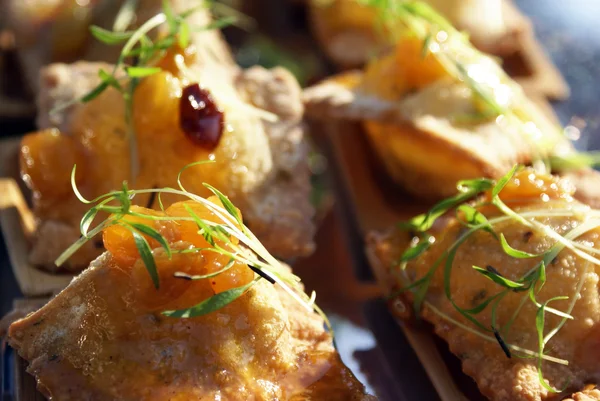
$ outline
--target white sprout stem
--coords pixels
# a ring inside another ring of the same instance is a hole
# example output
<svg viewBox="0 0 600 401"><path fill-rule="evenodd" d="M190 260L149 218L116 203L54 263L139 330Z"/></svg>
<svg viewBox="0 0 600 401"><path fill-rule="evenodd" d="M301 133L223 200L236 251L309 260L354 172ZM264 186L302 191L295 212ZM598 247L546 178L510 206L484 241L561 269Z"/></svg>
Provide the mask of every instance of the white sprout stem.
<svg viewBox="0 0 600 401"><path fill-rule="evenodd" d="M584 252L583 252L573 245L572 241L564 237L545 225L536 221L532 220L533 225L535 226L547 235L566 247L582 258L597 265L600 265L600 260Z"/></svg>
<svg viewBox="0 0 600 401"><path fill-rule="evenodd" d="M166 22L167 19L165 13L159 13L147 21L137 30L134 33L129 39L123 47L121 54L121 59L125 55L129 53L140 39L150 31Z"/></svg>
<svg viewBox="0 0 600 401"><path fill-rule="evenodd" d="M280 264L264 247L252 233L246 227L246 231L252 238L248 238L237 226L237 223L229 213L223 208L197 195L187 192L169 188L159 191L185 196L202 204L214 213L219 218L223 221L229 223L225 229L243 243L250 247L251 250L264 259L267 263L272 264L271 268L281 269ZM269 276L278 284L291 296L309 311L313 311L315 309L304 300L281 279L275 274ZM159 190L148 190L130 191L137 194L142 193L158 192Z"/></svg>
<svg viewBox="0 0 600 401"><path fill-rule="evenodd" d="M541 231L550 237L556 240L561 246L556 252L557 254L563 248L567 248L587 261L582 277L579 281L576 290L571 298L566 312L545 306L545 310L563 318L559 324L552 330L548 333L544 339L544 345L561 329L568 319L573 319L571 314L577 301L578 296L583 286L585 275L589 268L590 262L600 266L600 260L580 250L579 248L587 248L594 249L581 244L575 243L573 240L593 229L600 226L600 219L589 220L562 236L544 224L538 222L532 219L538 217L547 217L550 215L560 217L568 217L578 215L577 211L566 209L552 209L548 210L540 210L529 212L525 212L518 215L524 218L529 218L533 220L526 220L527 226ZM474 334L490 341L496 341L496 339L486 335L461 323L440 311L427 301L424 304L441 317ZM511 215L500 216L489 220L489 224L492 226L502 222L514 219L511 212ZM539 358L539 354L511 344L506 344L510 348ZM558 363L568 364L568 361L552 357L546 355L542 355L542 359ZM471 231L483 228L487 224L481 224L474 227L463 235L467 235ZM525 295L516 311L514 317L522 307L527 299ZM600 216L600 212L592 210L587 214L595 217ZM460 239L453 244L451 248L455 246ZM541 307L541 304L536 303L536 306ZM404 275L407 280L405 270Z"/></svg>
<svg viewBox="0 0 600 401"><path fill-rule="evenodd" d="M489 336L467 326L451 317L438 309L426 300L425 305L431 310L435 313L442 318L467 331L481 338L491 342L497 342L496 338ZM569 365L569 361L544 354L540 355L539 353L520 347L516 345L506 343L506 346L516 351L525 353L525 354L536 357L540 357L545 360L567 366Z"/></svg>
<svg viewBox="0 0 600 401"><path fill-rule="evenodd" d="M569 305L567 309L569 314L572 312L577 301L582 288L585 281L585 277L589 269L590 264L588 261L585 265L584 269L573 296L571 297ZM545 346L555 334L557 334L559 330L563 327L567 320L563 318L556 327L549 332L543 339L543 345Z"/></svg>

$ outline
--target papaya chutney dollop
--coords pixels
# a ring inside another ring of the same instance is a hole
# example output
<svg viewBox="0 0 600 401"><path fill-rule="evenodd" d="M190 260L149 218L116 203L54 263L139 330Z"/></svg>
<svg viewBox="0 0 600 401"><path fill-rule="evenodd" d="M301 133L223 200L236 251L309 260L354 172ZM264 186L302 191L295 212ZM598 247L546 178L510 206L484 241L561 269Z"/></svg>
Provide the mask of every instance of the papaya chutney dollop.
<svg viewBox="0 0 600 401"><path fill-rule="evenodd" d="M197 224L190 220L176 220L181 217L190 217L189 208L201 219L221 224L223 220L205 206L195 201L183 201L172 204L163 212L136 206L130 207L135 216L127 215L122 218L125 222L148 225L160 233L170 245L172 252L170 259L166 252L156 240L144 235L150 246L159 277L159 287L156 288L136 246L132 231L120 225L112 225L103 230L104 247L111 253L114 267L130 275L131 284L134 291L138 309L146 311L160 311L187 308L197 304L215 294L250 283L254 278L254 273L246 264L232 260L229 256L210 250L213 248L199 232ZM223 270L230 264L228 269L213 277L197 280L190 280L188 276L207 275ZM218 239L214 239L216 245L228 251L234 251L230 245ZM221 208L223 206L218 198L213 196L207 199ZM154 220L148 217L173 217L173 220L166 219ZM231 244L238 245L238 238L230 237ZM175 273L182 273L185 277L177 277Z"/></svg>

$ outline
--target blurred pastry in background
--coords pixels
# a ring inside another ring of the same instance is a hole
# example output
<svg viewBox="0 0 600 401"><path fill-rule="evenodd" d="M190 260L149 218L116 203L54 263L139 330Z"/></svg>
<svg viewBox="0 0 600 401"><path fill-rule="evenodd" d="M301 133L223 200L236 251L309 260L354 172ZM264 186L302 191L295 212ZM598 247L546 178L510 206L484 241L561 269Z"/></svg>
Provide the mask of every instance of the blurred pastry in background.
<svg viewBox="0 0 600 401"><path fill-rule="evenodd" d="M328 56L337 64L346 68L360 66L394 43L394 33L378 21L377 3L382 4L386 3L369 0L310 0L310 13L315 34ZM498 56L502 56L515 52L519 45L519 36L531 28L525 18L518 16L508 8L505 0L426 0L428 4L451 22L458 29L467 33L472 41L479 49ZM393 3L401 3L401 0L392 0L389 7L395 7ZM389 15L388 24L394 24L393 16Z"/></svg>
<svg viewBox="0 0 600 401"><path fill-rule="evenodd" d="M551 155L565 155L574 152L570 142L565 138L559 125L540 110L502 69L494 58L475 49L468 40L430 7L420 2L399 3L397 11L390 11L398 35L395 45L369 62L363 71L343 73L305 90L304 97L308 117L324 120L334 119L361 121L372 145L391 177L407 191L419 197L434 200L453 195L456 181L479 177L500 177L516 163L538 163Z"/></svg>

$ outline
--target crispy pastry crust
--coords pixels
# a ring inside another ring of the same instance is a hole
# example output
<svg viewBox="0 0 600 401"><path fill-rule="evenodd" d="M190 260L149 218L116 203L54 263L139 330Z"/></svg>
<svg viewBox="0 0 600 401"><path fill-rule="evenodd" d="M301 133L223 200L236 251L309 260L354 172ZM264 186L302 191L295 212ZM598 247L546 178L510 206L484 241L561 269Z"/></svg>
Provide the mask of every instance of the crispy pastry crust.
<svg viewBox="0 0 600 401"><path fill-rule="evenodd" d="M42 309L13 324L9 331L9 342L29 364L29 372L37 377L39 390L56 401L75 400L151 400L184 399L271 400L288 399L293 393L298 400L374 401L373 397L365 394L364 388L341 362L332 345L330 335L324 331L322 318L308 311L281 290L263 279L237 300L216 312L200 317L185 319L167 318L159 314L139 311L134 301L128 274L113 263L110 254L105 253Z"/></svg>
<svg viewBox="0 0 600 401"><path fill-rule="evenodd" d="M527 359L507 358L496 343L488 343L441 318L426 306L422 312L424 318L433 323L436 334L448 342L451 351L461 359L463 371L474 379L485 396L494 401L529 401L560 400L564 395L550 393L540 385L535 363ZM367 251L370 256L378 280L388 293L399 289L398 281L392 273L390 268L398 259L410 241L408 234L395 229L385 233L370 233L367 242ZM584 366L592 360L585 358L572 362L569 367L551 363L544 363L544 374L547 379L559 380L566 377L574 379L568 384L571 391L588 380L597 380L600 371L597 364L595 370ZM584 337L584 346L575 353L581 359L581 352L591 355L598 355L592 337L599 330L591 328L597 316L581 316L578 312L579 326L584 334L570 333L575 336ZM412 295L407 292L388 303L394 314L399 318L409 320L413 318ZM592 287L591 291L585 291L577 303L584 309L593 309L597 299L593 289L599 283L596 273L588 273L587 280ZM597 390L586 389L571 395L573 401L587 401L596 400L599 394ZM552 346L553 352L569 354L576 344L555 342ZM441 310L446 311L444 294L436 294L433 298L428 298ZM505 266L490 253L489 263L499 266ZM567 257L556 264L566 266L573 261ZM470 264L483 264L482 260L474 261ZM568 268L560 267L570 274ZM551 279L560 281L560 276ZM507 233L507 237L510 242L512 238ZM468 286L462 283L466 292ZM566 326L563 330L573 330ZM524 332L524 336L532 335ZM469 250L474 252L476 247Z"/></svg>

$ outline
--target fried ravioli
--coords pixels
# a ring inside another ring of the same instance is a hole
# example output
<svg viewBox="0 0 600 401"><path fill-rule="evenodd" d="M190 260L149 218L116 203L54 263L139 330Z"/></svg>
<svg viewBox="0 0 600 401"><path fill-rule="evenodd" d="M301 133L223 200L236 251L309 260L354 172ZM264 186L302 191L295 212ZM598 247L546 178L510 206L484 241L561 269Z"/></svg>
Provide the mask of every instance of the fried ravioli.
<svg viewBox="0 0 600 401"><path fill-rule="evenodd" d="M531 356L531 350L538 351L538 331L535 323L540 309L529 302L520 307L528 292L508 290L496 307L487 307L472 316L486 328L496 327L503 342L495 340L493 333L483 331L462 315L452 303L465 310L471 310L487 299L501 292L503 288L472 267L477 266L516 282L541 261L540 257L517 258L509 256L497 240L487 231L480 229L458 246L452 262L450 276L445 268L446 252L468 230L456 218L447 218L445 222L438 222L430 232L435 238L430 248L415 259L408 262L402 271L397 262L412 240L407 232L393 230L386 234L372 234L368 247L376 258L379 278L391 293L423 277L441 259L441 265L432 276L421 315L434 325L435 333L448 342L451 351L461 359L463 371L474 379L483 395L494 401L531 401L558 400L590 383L600 383L600 301L599 282L600 266L565 248L548 264L544 283L535 296L540 304L558 296L569 297L548 304L559 311L569 311L573 301L572 318L561 323L564 317L545 311L544 336L558 326L559 331L546 343L542 371L547 384L557 390L551 391L541 384L536 358ZM572 199L572 186L551 179L527 178L530 172L516 177L522 188L503 198L515 211L544 225L561 236L595 219L596 212ZM546 252L556 244L556 239L541 230L532 229L508 217L492 227L497 236L502 233L512 248L535 256ZM393 309L401 316L410 320L416 295L407 290L395 300ZM596 227L575 237L575 243L597 250L600 246L600 231ZM576 400L596 399L597 390L584 390L571 396ZM498 215L486 213L489 220ZM564 210L581 210L571 214ZM450 290L451 300L446 293L446 287Z"/></svg>
<svg viewBox="0 0 600 401"><path fill-rule="evenodd" d="M178 172L188 164L196 162L214 162L189 168L182 180L186 188L199 195L207 196L210 192L204 184L208 183L227 193L242 210L254 232L276 256L287 259L310 254L314 247L313 207L310 202L310 174L302 121L303 111L300 87L292 75L281 67L267 70L257 66L244 71L233 63L226 46L216 31L204 31L192 39L192 44L185 49L173 47L159 60L160 72L140 80L133 94L133 121L135 141L131 139L124 97L112 87L86 104L76 102L99 84L98 70L111 71L112 65L94 63L54 64L44 69L41 76L38 125L42 131L25 136L21 148L21 168L24 179L33 191L34 212L39 222L30 261L53 271L53 261L78 234L78 222L86 207L74 196L69 179L73 165L77 165L76 181L83 194L90 199L119 187L125 179L132 188L175 187ZM184 128L200 124L200 117L182 115L188 101L190 111L196 104L205 104L202 95L215 106L205 122L210 130L210 141L198 140L198 132ZM67 268L78 272L103 250L90 243L71 260ZM148 196L136 198L138 204L145 205L152 200ZM167 194L161 199L167 207L172 201ZM199 12L205 24L210 20L206 12ZM191 99L185 90L195 93L196 98Z"/></svg>
<svg viewBox="0 0 600 401"><path fill-rule="evenodd" d="M261 268L250 269L246 263L261 264L249 250L264 249L252 240L244 240L247 252L240 250L235 237L224 237L225 228L234 229L241 226L214 213L226 212L218 198L214 197L200 204L195 201L177 202L162 212L133 206L127 213L110 217L114 223L103 228L103 239L107 251L98 258L65 289L41 309L12 324L9 330L9 342L29 364L28 371L37 378L39 390L51 400L144 400L148 401L177 400L374 400L341 361L333 346L330 334L325 331L323 318L311 310L312 306L292 297L291 287L284 287L272 278L290 276L289 269L261 252L269 264L269 274ZM124 228L135 223L139 233L157 232L152 237L142 234L151 248L145 258L138 250L134 233ZM152 257L157 276L149 274L147 257ZM207 228L209 223L220 223L220 234ZM169 252L155 240L157 234L169 245ZM231 291L239 291L237 297L225 301L223 296L231 297ZM196 312L201 305L211 308L202 313ZM204 231L200 233L198 221L204 221ZM294 281L294 291L302 291L301 286ZM187 310L187 314L168 311Z"/></svg>
<svg viewBox="0 0 600 401"><path fill-rule="evenodd" d="M431 18L411 15L406 18L406 29L392 49L370 62L362 72L350 72L329 79L305 90L304 95L307 116L317 120L339 119L363 123L364 131L391 178L408 191L419 197L434 200L453 194L457 180L484 177L494 178L501 176L516 163L531 163L554 154L567 154L573 151L572 146L562 135L560 128L544 114L502 70L494 59L477 51L450 26L439 25ZM411 30L413 24L422 28Z"/></svg>

